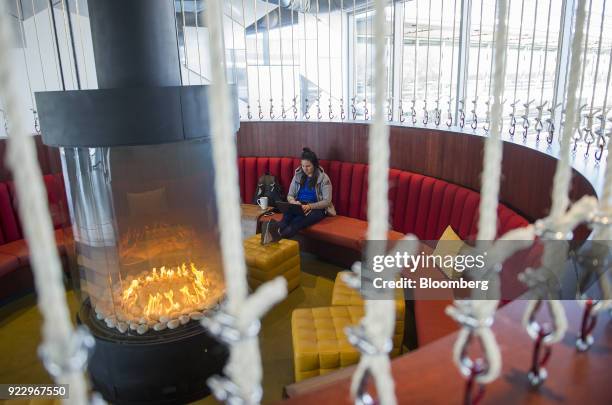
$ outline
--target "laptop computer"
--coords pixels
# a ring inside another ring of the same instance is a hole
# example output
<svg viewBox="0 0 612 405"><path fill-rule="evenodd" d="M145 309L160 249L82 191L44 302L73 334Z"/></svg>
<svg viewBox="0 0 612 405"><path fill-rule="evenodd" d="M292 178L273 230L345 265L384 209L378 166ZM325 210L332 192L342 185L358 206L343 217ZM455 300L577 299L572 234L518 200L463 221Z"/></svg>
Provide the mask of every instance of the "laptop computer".
<svg viewBox="0 0 612 405"><path fill-rule="evenodd" d="M282 213L287 213L299 216L303 216L305 215L302 209L302 205L298 204L294 204L287 202L283 202L280 201L276 202L276 208Z"/></svg>

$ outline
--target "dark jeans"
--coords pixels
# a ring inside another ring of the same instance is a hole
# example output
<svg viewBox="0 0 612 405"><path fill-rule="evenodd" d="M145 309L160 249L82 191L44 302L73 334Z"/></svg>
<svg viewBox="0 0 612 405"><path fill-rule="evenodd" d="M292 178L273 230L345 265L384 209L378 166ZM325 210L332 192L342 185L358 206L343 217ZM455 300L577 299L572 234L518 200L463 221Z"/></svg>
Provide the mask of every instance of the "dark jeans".
<svg viewBox="0 0 612 405"><path fill-rule="evenodd" d="M283 238L290 238L296 235L299 231L320 221L325 218L326 214L325 209L312 209L309 214L304 216L285 213L280 223L280 233Z"/></svg>

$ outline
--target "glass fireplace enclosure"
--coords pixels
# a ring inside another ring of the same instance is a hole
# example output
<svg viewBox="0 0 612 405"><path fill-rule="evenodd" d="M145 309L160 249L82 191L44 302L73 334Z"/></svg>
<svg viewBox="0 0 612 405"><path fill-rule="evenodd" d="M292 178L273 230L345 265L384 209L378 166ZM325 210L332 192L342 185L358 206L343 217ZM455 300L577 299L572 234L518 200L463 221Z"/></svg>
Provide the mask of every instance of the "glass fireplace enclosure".
<svg viewBox="0 0 612 405"><path fill-rule="evenodd" d="M90 306L98 319L114 332L140 335L162 330L178 328L192 320L200 319L203 313L217 305L224 293L214 189L214 171L209 140L199 140L152 145L105 147L65 147L61 149L62 162L75 245L72 261L78 268L78 291L84 306Z"/></svg>

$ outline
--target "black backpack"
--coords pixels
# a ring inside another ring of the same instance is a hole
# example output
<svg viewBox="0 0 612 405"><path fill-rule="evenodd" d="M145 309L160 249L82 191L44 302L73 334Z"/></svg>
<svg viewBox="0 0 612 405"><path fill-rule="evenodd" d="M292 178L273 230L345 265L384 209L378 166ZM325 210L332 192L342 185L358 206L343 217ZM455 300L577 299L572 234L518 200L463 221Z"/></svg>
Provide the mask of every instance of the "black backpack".
<svg viewBox="0 0 612 405"><path fill-rule="evenodd" d="M268 173L266 173L259 178L255 194L253 198L253 204L257 204L257 200L262 197L268 197L268 203L270 207L275 207L278 201L284 201L282 186L277 181L276 177Z"/></svg>

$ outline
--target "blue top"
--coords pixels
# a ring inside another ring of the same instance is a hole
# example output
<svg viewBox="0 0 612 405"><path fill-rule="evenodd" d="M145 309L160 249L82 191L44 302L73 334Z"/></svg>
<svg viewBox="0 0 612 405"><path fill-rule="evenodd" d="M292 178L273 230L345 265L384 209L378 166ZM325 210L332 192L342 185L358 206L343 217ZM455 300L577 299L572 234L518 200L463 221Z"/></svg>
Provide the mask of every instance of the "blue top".
<svg viewBox="0 0 612 405"><path fill-rule="evenodd" d="M299 189L296 199L301 202L310 203L312 203L317 202L317 198L315 188L309 186L310 181L307 180L304 185L304 186Z"/></svg>

